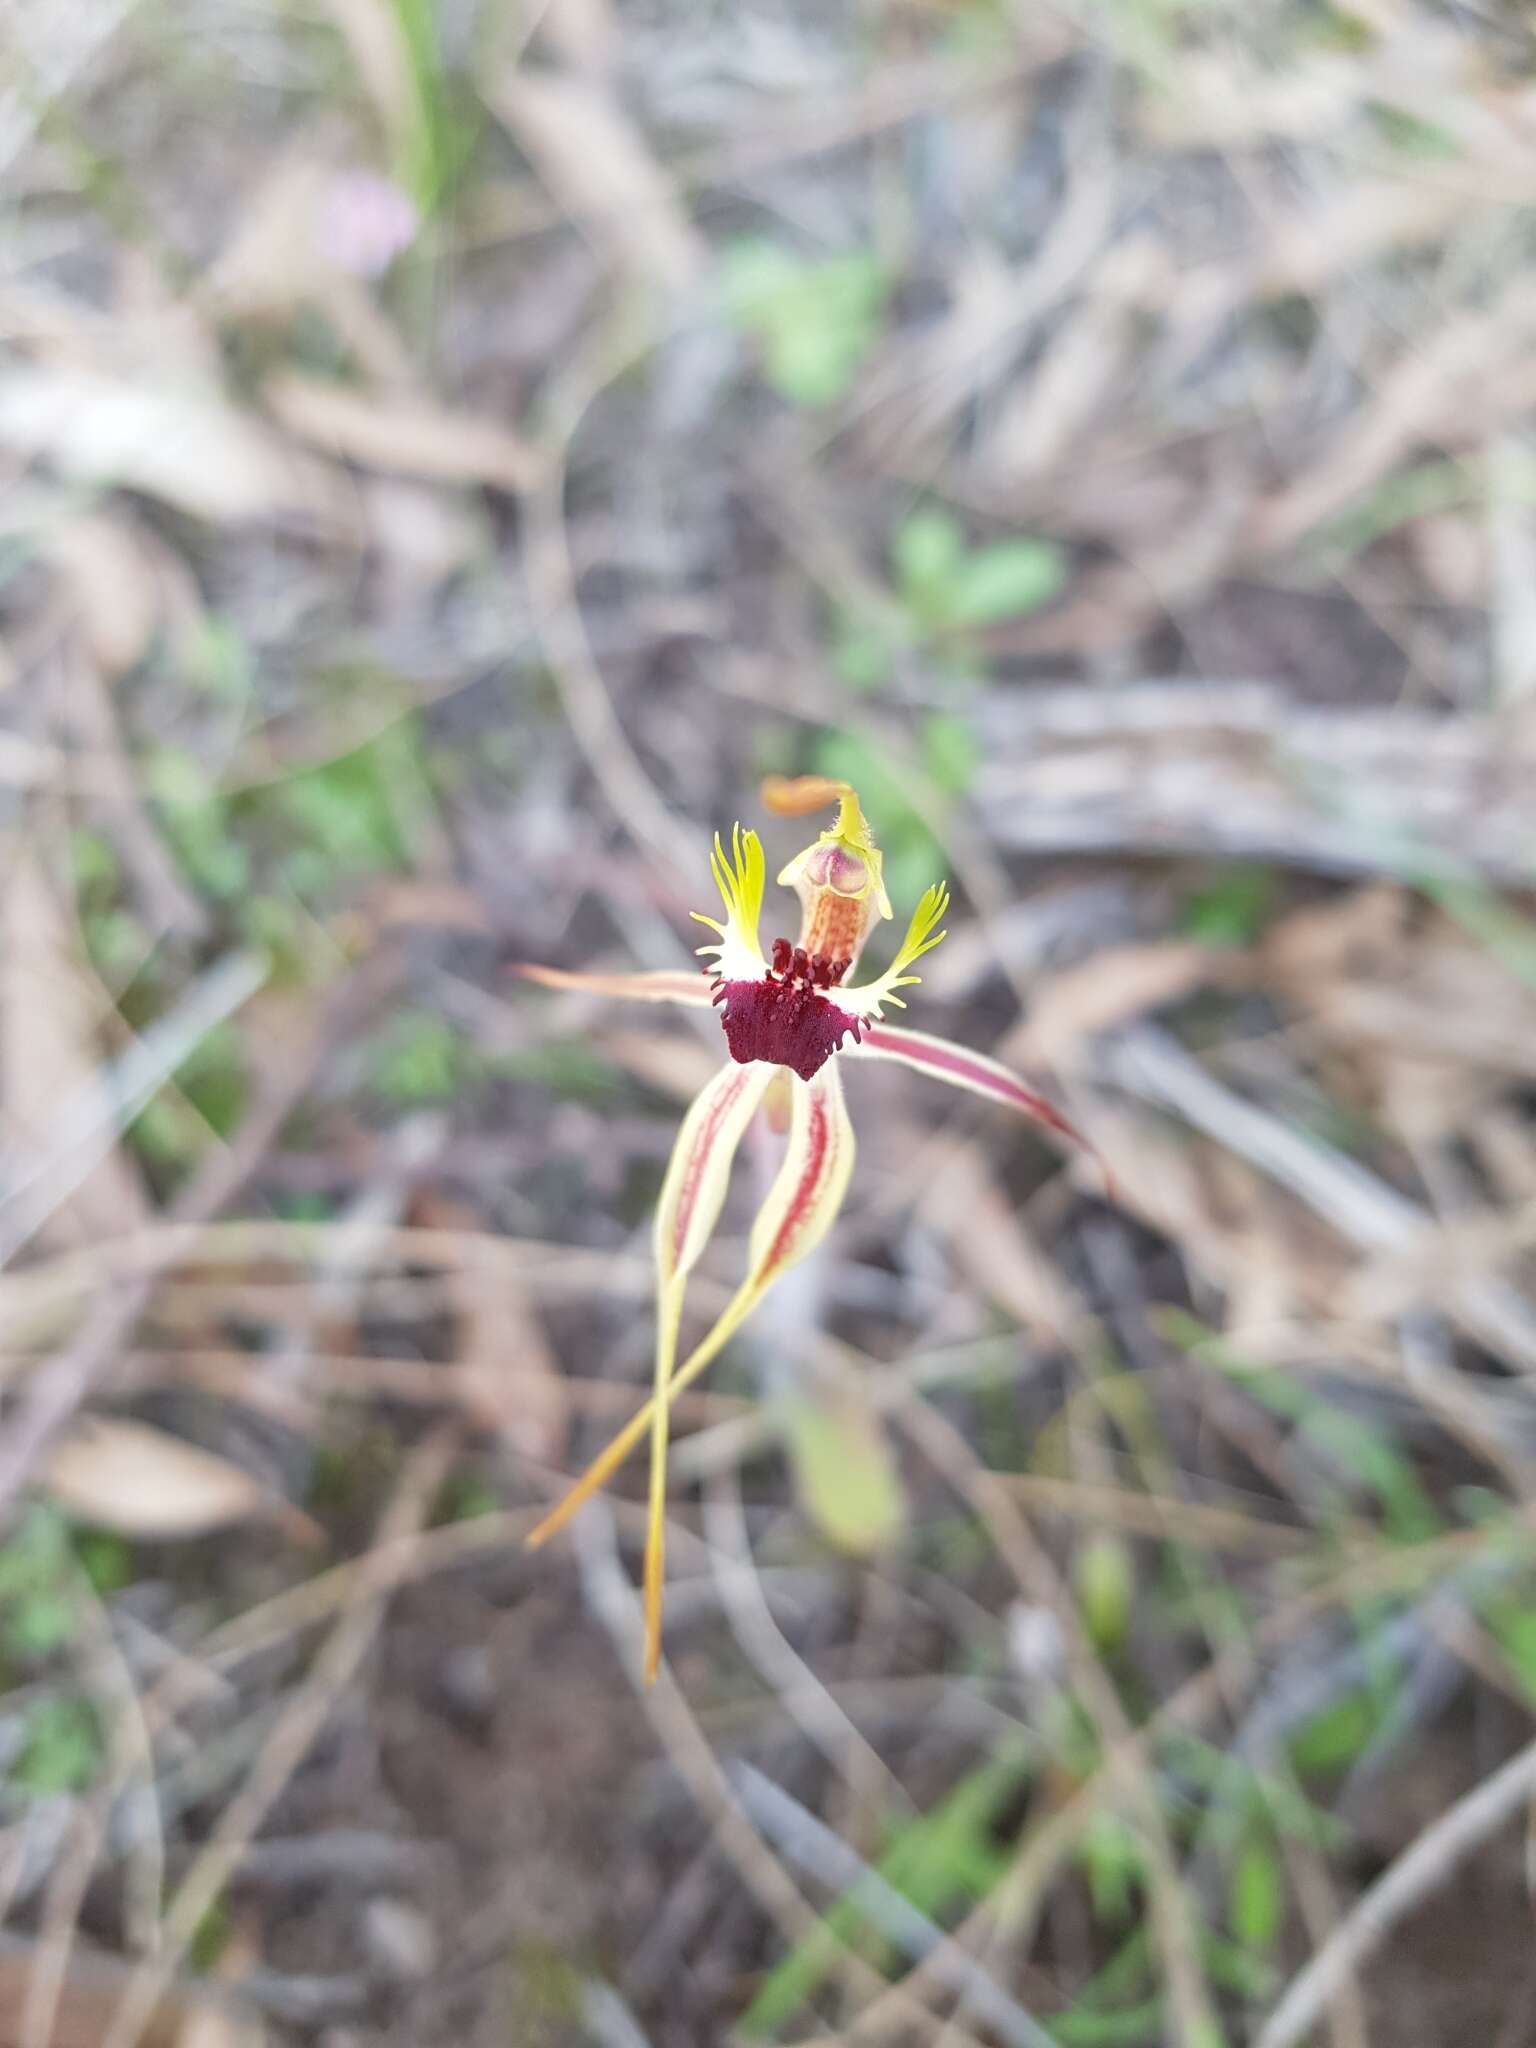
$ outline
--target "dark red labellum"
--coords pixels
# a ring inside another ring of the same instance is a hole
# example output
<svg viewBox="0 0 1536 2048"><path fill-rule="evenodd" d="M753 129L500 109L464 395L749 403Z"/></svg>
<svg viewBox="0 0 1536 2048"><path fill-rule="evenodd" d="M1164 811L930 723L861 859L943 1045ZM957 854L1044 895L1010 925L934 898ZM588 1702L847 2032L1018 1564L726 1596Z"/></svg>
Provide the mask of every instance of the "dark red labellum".
<svg viewBox="0 0 1536 2048"><path fill-rule="evenodd" d="M784 1065L809 1082L848 1035L859 1038L860 1020L828 999L811 982L768 975L759 980L723 981L715 1000L724 1005L722 1018L731 1058L741 1063L762 1062Z"/></svg>

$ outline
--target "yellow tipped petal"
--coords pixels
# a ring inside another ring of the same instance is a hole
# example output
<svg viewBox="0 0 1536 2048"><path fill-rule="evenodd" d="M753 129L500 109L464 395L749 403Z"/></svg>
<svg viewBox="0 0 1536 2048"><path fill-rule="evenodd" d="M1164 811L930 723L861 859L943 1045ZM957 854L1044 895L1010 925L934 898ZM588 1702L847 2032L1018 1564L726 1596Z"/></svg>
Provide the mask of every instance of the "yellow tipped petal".
<svg viewBox="0 0 1536 2048"><path fill-rule="evenodd" d="M753 979L767 970L758 935L766 876L763 848L757 834L734 825L731 848L728 855L719 834L715 835L710 867L726 912L724 923L699 911L690 916L719 934L719 941L699 949L701 956L714 956L715 969L727 979Z"/></svg>
<svg viewBox="0 0 1536 2048"><path fill-rule="evenodd" d="M906 972L918 959L938 945L947 934L941 925L951 903L947 886L942 882L931 885L920 900L913 914L903 941L886 973L872 983L843 991L841 999L861 1017L878 1018L885 1003L905 1008L905 1002L895 992L898 988L919 983L923 977Z"/></svg>
<svg viewBox="0 0 1536 2048"><path fill-rule="evenodd" d="M565 971L532 963L519 963L511 970L522 978L556 989L595 994L622 1000L634 1000L656 1003L673 1003L693 1007L711 1007L712 997L708 983L699 973L660 970L634 973Z"/></svg>

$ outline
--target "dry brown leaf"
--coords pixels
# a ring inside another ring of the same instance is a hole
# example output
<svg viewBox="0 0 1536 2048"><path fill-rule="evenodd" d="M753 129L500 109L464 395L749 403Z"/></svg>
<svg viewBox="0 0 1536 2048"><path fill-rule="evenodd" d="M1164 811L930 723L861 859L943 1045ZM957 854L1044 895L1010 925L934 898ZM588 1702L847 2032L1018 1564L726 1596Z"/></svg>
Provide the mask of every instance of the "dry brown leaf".
<svg viewBox="0 0 1536 2048"><path fill-rule="evenodd" d="M605 91L587 79L519 71L499 83L489 97L557 201L604 246L619 268L675 290L691 283L704 268L704 250L671 185L638 130Z"/></svg>
<svg viewBox="0 0 1536 2048"><path fill-rule="evenodd" d="M1055 1265L1037 1247L980 1154L972 1147L958 1147L941 1172L934 1178L921 1206L924 1218L943 1235L958 1265L984 1294L1014 1317L1040 1342L1061 1342L1077 1314L1070 1293Z"/></svg>
<svg viewBox="0 0 1536 2048"><path fill-rule="evenodd" d="M507 1270L463 1272L454 1279L453 1293L459 1319L459 1384L467 1407L519 1454L543 1465L560 1465L567 1451L570 1411L562 1373L533 1300Z"/></svg>
<svg viewBox="0 0 1536 2048"><path fill-rule="evenodd" d="M542 1464L562 1464L567 1449L570 1409L563 1374L531 1295L502 1260L480 1266L471 1258L453 1276L451 1288L458 1324L456 1347L459 1362L448 1381L478 1424L497 1433L520 1454ZM439 1231L461 1230L467 1238L479 1239L484 1219L466 1203L426 1188L412 1204L411 1221Z"/></svg>
<svg viewBox="0 0 1536 2048"><path fill-rule="evenodd" d="M1023 1060L1057 1068L1070 1066L1083 1042L1181 999L1205 984L1230 981L1241 969L1240 956L1218 953L1190 942L1163 942L1109 949L1044 983L1034 1001L1019 1041Z"/></svg>
<svg viewBox="0 0 1536 2048"><path fill-rule="evenodd" d="M526 441L502 424L398 397L378 398L336 383L290 374L271 380L264 389L268 404L289 431L329 453L367 467L433 481L485 483L513 493L527 490L538 478L538 457Z"/></svg>
<svg viewBox="0 0 1536 2048"><path fill-rule="evenodd" d="M593 1040L597 1050L619 1063L631 1074L679 1103L690 1103L721 1064L719 1052L692 1037L664 1036L647 1032L615 1030L601 1033Z"/></svg>
<svg viewBox="0 0 1536 2048"><path fill-rule="evenodd" d="M402 877L381 880L366 892L365 907L368 923L374 932L413 926L471 934L480 937L492 936L493 928L486 906L473 891L459 883Z"/></svg>
<svg viewBox="0 0 1536 2048"><path fill-rule="evenodd" d="M346 506L337 481L312 459L293 452L227 402L217 389L184 381L172 386L76 366L16 365L0 373L0 445L31 459L45 460L66 477L98 485L131 487L195 516L215 522L289 518L345 525Z"/></svg>
<svg viewBox="0 0 1536 2048"><path fill-rule="evenodd" d="M98 1086L99 1049L95 1037L105 1003L86 964L78 929L46 872L38 846L26 840L14 845L0 906L5 942L0 951L0 1143L24 1171L45 1165L62 1111L84 1114ZM141 1177L120 1146L113 1146L83 1177L61 1186L61 1196L41 1235L58 1246L127 1231L149 1220ZM110 1123L112 1110L103 1097L99 1109L103 1125Z"/></svg>
<svg viewBox="0 0 1536 2048"><path fill-rule="evenodd" d="M408 616L486 547L475 507L458 491L398 476L378 475L364 480L362 490L368 533L378 561L379 598L381 609Z"/></svg>
<svg viewBox="0 0 1536 2048"><path fill-rule="evenodd" d="M101 513L80 514L47 531L42 540L43 552L61 574L74 601L89 650L103 673L111 679L134 667L145 655L160 618L159 592L154 567L131 521Z"/></svg>
<svg viewBox="0 0 1536 2048"><path fill-rule="evenodd" d="M1393 883L1373 883L1323 904L1308 906L1283 916L1262 939L1258 958L1264 974L1284 980L1296 994L1315 990L1320 983L1373 964L1400 960L1407 939L1411 900L1406 890Z"/></svg>
<svg viewBox="0 0 1536 2048"><path fill-rule="evenodd" d="M53 1450L42 1469L40 1485L68 1515L133 1539L184 1540L249 1521L276 1520L292 1535L312 1540L317 1532L311 1519L241 1468L207 1450L129 1417L80 1416Z"/></svg>
<svg viewBox="0 0 1536 2048"><path fill-rule="evenodd" d="M199 1983L171 1989L159 2002L140 2039L142 2048L262 2048L268 2036L260 2016L237 1998ZM132 1964L83 1947L77 1939L71 1950L49 2040L50 2048L98 2048L106 2038L117 2006L135 1973ZM48 1966L47 1951L16 1941L0 1952L0 2048L23 2048L29 1988L35 1972Z"/></svg>

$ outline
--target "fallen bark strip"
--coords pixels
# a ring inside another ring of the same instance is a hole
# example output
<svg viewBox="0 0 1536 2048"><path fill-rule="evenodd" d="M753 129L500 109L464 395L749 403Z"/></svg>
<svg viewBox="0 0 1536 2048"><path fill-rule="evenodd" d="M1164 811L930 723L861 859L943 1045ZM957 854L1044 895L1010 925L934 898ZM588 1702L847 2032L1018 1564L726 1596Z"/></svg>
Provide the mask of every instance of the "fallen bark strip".
<svg viewBox="0 0 1536 2048"><path fill-rule="evenodd" d="M1431 872L1523 886L1536 884L1536 728L1532 719L1299 706L1278 687L1259 682L1219 684L1153 682L1118 689L1081 685L1001 692L977 712L983 760L974 793L983 825L1001 847L1028 851L1174 854L1259 860L1332 874L1417 876Z"/></svg>

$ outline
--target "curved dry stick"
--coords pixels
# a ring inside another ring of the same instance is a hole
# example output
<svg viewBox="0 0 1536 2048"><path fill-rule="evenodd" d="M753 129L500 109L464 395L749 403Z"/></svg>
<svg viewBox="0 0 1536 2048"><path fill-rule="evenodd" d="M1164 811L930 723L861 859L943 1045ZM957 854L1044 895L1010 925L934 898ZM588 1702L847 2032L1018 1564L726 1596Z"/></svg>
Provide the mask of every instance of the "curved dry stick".
<svg viewBox="0 0 1536 2048"><path fill-rule="evenodd" d="M1222 2040L1201 1963L1196 1928L1171 1836L1145 1759L1115 1688L1079 1627L1068 1589L999 1476L984 1467L959 1431L921 1396L913 1392L897 1412L897 1423L982 1520L1025 1596L1053 1613L1063 1627L1068 1668L1104 1743L1104 1772L1141 1825L1147 1860L1149 1904L1153 1935L1161 1959L1176 2036L1182 2048L1195 2048Z"/></svg>
<svg viewBox="0 0 1536 2048"><path fill-rule="evenodd" d="M1536 1744L1535 1740L1502 1767L1436 1818L1361 1897L1344 1921L1292 1983L1254 2044L1254 2048L1297 2048L1332 1997L1402 1920L1449 1880L1461 1863L1536 1793Z"/></svg>

